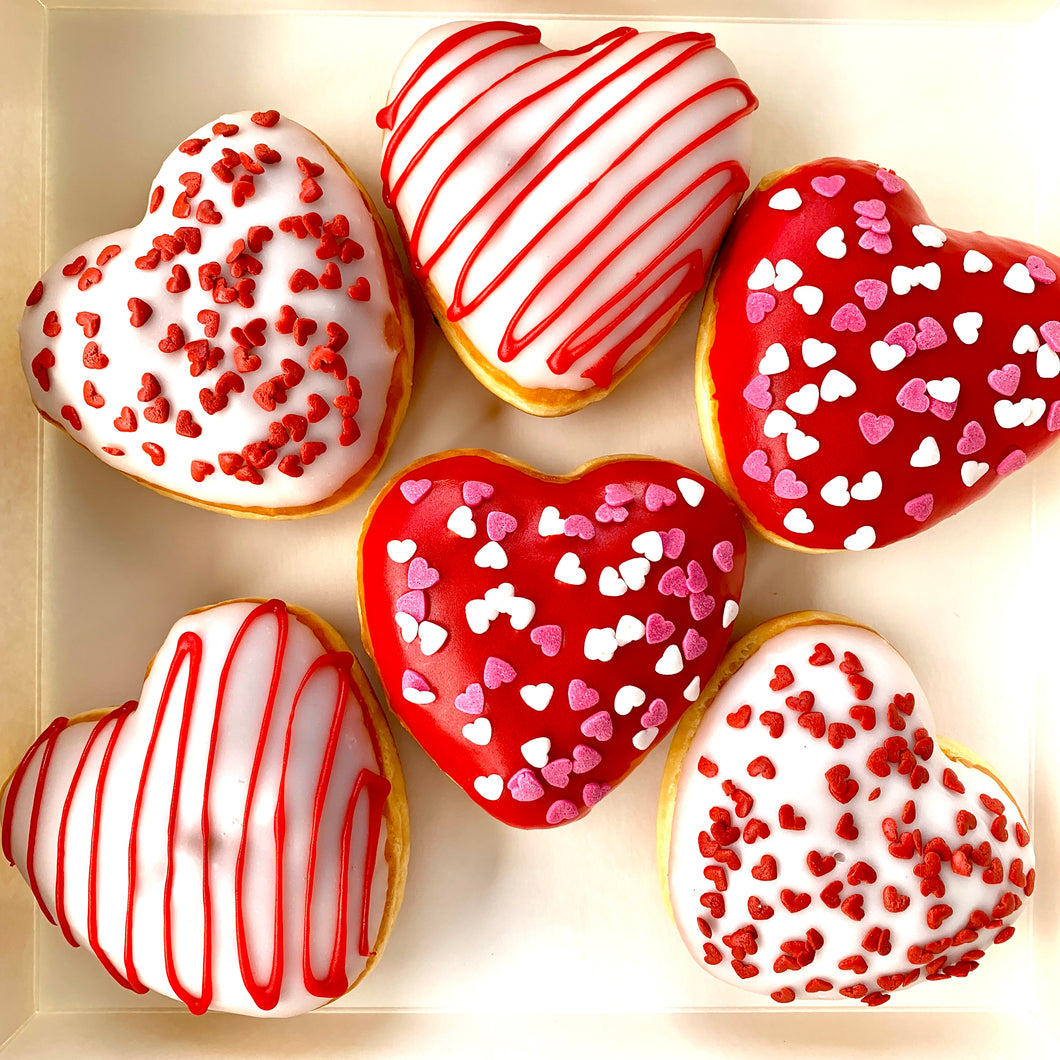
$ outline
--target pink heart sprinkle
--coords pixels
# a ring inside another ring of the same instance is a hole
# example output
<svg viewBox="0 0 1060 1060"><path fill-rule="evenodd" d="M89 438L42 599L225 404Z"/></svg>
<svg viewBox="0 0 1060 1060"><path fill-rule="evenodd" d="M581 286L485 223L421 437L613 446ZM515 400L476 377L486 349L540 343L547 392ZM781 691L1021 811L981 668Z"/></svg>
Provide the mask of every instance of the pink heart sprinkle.
<svg viewBox="0 0 1060 1060"><path fill-rule="evenodd" d="M877 170L876 176L885 190L891 194L896 194L904 190L904 183L894 173L881 168Z"/></svg>
<svg viewBox="0 0 1060 1060"><path fill-rule="evenodd" d="M907 502L904 508L905 513L918 522L925 522L930 516L933 510L934 500L932 493L925 493Z"/></svg>
<svg viewBox="0 0 1060 1060"><path fill-rule="evenodd" d="M856 294L863 299L867 309L872 310L879 309L883 304L889 290L888 286L885 282L875 279L862 279L856 284L854 289Z"/></svg>
<svg viewBox="0 0 1060 1060"><path fill-rule="evenodd" d="M962 455L971 455L981 450L986 442L985 432L978 421L974 420L969 422L964 426L961 439L957 442L957 451Z"/></svg>
<svg viewBox="0 0 1060 1060"><path fill-rule="evenodd" d="M418 622L424 621L425 615L425 598L423 592L418 590L414 590L401 595L396 602L396 611L408 614Z"/></svg>
<svg viewBox="0 0 1060 1060"><path fill-rule="evenodd" d="M706 590L708 583L705 572L697 560L692 559L688 565L687 570L687 579L686 584L689 592L693 594L700 593Z"/></svg>
<svg viewBox="0 0 1060 1060"><path fill-rule="evenodd" d="M613 734L613 725L611 717L607 711L601 710L585 719L579 728L584 736L603 742L609 741Z"/></svg>
<svg viewBox="0 0 1060 1060"><path fill-rule="evenodd" d="M430 687L425 678L420 674L413 670L407 669L403 672L401 684L402 689L413 689L422 692L426 692L430 691Z"/></svg>
<svg viewBox="0 0 1060 1060"><path fill-rule="evenodd" d="M685 534L680 528L673 528L668 532L659 532L663 543L663 553L665 557L670 559L675 560L680 556L685 544Z"/></svg>
<svg viewBox="0 0 1060 1060"><path fill-rule="evenodd" d="M568 689L568 701L572 710L581 711L590 709L599 702L599 694L597 690L589 686L581 679L574 679L569 682Z"/></svg>
<svg viewBox="0 0 1060 1060"><path fill-rule="evenodd" d="M860 247L867 250L871 250L881 255L890 253L892 249L892 241L889 234L875 232L870 230L863 233L858 242Z"/></svg>
<svg viewBox="0 0 1060 1060"><path fill-rule="evenodd" d="M495 689L514 680L517 675L516 671L508 662L493 656L489 656L486 661L484 669L484 682L489 689Z"/></svg>
<svg viewBox="0 0 1060 1060"><path fill-rule="evenodd" d="M569 800L558 800L551 805L546 813L546 819L547 823L554 825L576 818L578 815L578 810L574 803Z"/></svg>
<svg viewBox="0 0 1060 1060"><path fill-rule="evenodd" d="M918 323L920 330L916 333L915 340L917 348L921 350L929 350L939 347L947 341L948 337L942 326L931 316L920 318Z"/></svg>
<svg viewBox="0 0 1060 1060"><path fill-rule="evenodd" d="M605 501L608 505L615 506L620 506L625 505L634 499L634 495L625 485L612 483L605 486Z"/></svg>
<svg viewBox="0 0 1060 1060"><path fill-rule="evenodd" d="M811 188L820 195L827 198L833 198L839 194L845 184L845 176L837 174L829 176L816 176L811 181Z"/></svg>
<svg viewBox="0 0 1060 1060"><path fill-rule="evenodd" d="M472 715L482 714L484 710L484 694L481 685L476 682L468 685L465 692L459 693L455 698L455 707L464 713Z"/></svg>
<svg viewBox="0 0 1060 1060"><path fill-rule="evenodd" d="M760 482L768 482L771 477L771 472L768 466L767 454L761 448L751 452L745 459L743 466L744 473L753 480Z"/></svg>
<svg viewBox="0 0 1060 1060"><path fill-rule="evenodd" d="M771 293L759 291L748 294L746 302L746 313L748 321L753 324L758 324L765 318L766 314L774 309L776 305L776 298Z"/></svg>
<svg viewBox="0 0 1060 1060"><path fill-rule="evenodd" d="M656 512L675 503L677 498L676 494L668 488L653 483L648 486L645 492L645 505L650 512Z"/></svg>
<svg viewBox="0 0 1060 1060"><path fill-rule="evenodd" d="M570 759L557 759L546 764L541 771L544 778L550 785L560 788L566 787L569 781L569 777L573 764Z"/></svg>
<svg viewBox="0 0 1060 1060"><path fill-rule="evenodd" d="M531 769L523 768L518 771L508 780L507 787L512 793L514 799L521 802L527 802L536 800L544 795L544 789Z"/></svg>
<svg viewBox="0 0 1060 1060"><path fill-rule="evenodd" d="M875 233L884 234L888 233L891 228L890 221L885 218L875 219L865 216L861 216L856 219L856 225L861 228Z"/></svg>
<svg viewBox="0 0 1060 1060"><path fill-rule="evenodd" d="M602 757L598 750L583 744L576 744L573 750L573 769L576 774L585 774L601 763Z"/></svg>
<svg viewBox="0 0 1060 1060"><path fill-rule="evenodd" d="M707 647L707 640L696 631L690 628L686 633L682 641L682 649L684 656L687 661L691 661L697 658L704 653ZM650 724L659 724L657 721Z"/></svg>
<svg viewBox="0 0 1060 1060"><path fill-rule="evenodd" d="M849 331L855 333L863 331L866 326L866 321L860 309L853 302L847 302L835 312L831 320L832 329L838 331Z"/></svg>
<svg viewBox="0 0 1060 1060"><path fill-rule="evenodd" d="M514 517L507 513L495 510L488 513L486 523L488 538L492 541L501 542L506 536L517 528L517 522Z"/></svg>
<svg viewBox="0 0 1060 1060"><path fill-rule="evenodd" d="M484 500L490 499L494 492L493 486L484 482L471 480L464 483L462 487L462 496L465 503L470 507L475 507Z"/></svg>
<svg viewBox="0 0 1060 1060"><path fill-rule="evenodd" d="M792 470L785 468L778 473L774 482L774 490L778 497L791 500L803 498L808 492L808 488L804 482L800 481Z"/></svg>
<svg viewBox="0 0 1060 1060"><path fill-rule="evenodd" d="M928 410L930 402L926 392L926 381L921 378L914 378L907 382L901 389L896 397L897 404L911 412L922 413Z"/></svg>
<svg viewBox="0 0 1060 1060"><path fill-rule="evenodd" d="M857 201L854 205L854 210L860 215L879 220L884 217L886 212L886 204L881 200L875 199Z"/></svg>
<svg viewBox="0 0 1060 1060"><path fill-rule="evenodd" d="M666 721L668 714L666 703L661 699L656 698L651 703L646 711L641 715L640 722L641 727L645 729L660 726Z"/></svg>
<svg viewBox="0 0 1060 1060"><path fill-rule="evenodd" d="M674 566L662 575L658 584L658 591L663 595L673 595L683 598L688 594L686 573L679 567Z"/></svg>
<svg viewBox="0 0 1060 1060"><path fill-rule="evenodd" d="M533 643L539 646L547 657L553 657L558 654L562 646L563 635L561 627L553 624L536 627L531 630L530 638Z"/></svg>
<svg viewBox="0 0 1060 1060"><path fill-rule="evenodd" d="M414 504L421 500L431 488L432 484L431 480L425 479L407 480L401 483L399 487L401 493L409 503Z"/></svg>
<svg viewBox="0 0 1060 1060"><path fill-rule="evenodd" d="M953 418L957 407L957 402L944 402L934 398L930 398L929 411L941 420L948 421Z"/></svg>
<svg viewBox="0 0 1060 1060"><path fill-rule="evenodd" d="M651 645L661 643L669 639L675 631L675 627L673 623L667 620L661 615L653 612L648 618L645 626L647 643Z"/></svg>
<svg viewBox="0 0 1060 1060"><path fill-rule="evenodd" d="M429 567L425 559L421 557L414 557L409 566L407 574L407 580L408 588L412 590L429 589L439 581L439 573L436 569Z"/></svg>
<svg viewBox="0 0 1060 1060"><path fill-rule="evenodd" d="M1054 432L1060 429L1060 399L1051 404L1047 415L1046 424L1047 431Z"/></svg>
<svg viewBox="0 0 1060 1060"><path fill-rule="evenodd" d="M1027 462L1027 458L1025 452L1020 449L1015 449L1006 456L1002 460L997 466L996 470L998 475L1003 476L1022 468Z"/></svg>
<svg viewBox="0 0 1060 1060"><path fill-rule="evenodd" d="M913 355L916 351L915 335L917 330L911 323L905 322L893 328L885 336L883 341L890 345L899 345L905 350L907 357Z"/></svg>
<svg viewBox="0 0 1060 1060"><path fill-rule="evenodd" d="M988 382L990 387L997 392L1007 397L1012 396L1018 388L1021 376L1020 368L1016 365L1011 363L1006 365L1001 369L993 370L988 375Z"/></svg>
<svg viewBox="0 0 1060 1060"><path fill-rule="evenodd" d="M582 796L585 806L590 808L600 801L611 790L609 785L605 783L602 784L594 781L590 781L583 787Z"/></svg>
<svg viewBox="0 0 1060 1060"><path fill-rule="evenodd" d="M886 415L877 416L871 413L867 412L860 416L858 422L861 432L869 444L875 445L885 439L893 430L894 422L892 418Z"/></svg>
<svg viewBox="0 0 1060 1060"><path fill-rule="evenodd" d="M772 397L770 393L770 377L760 374L753 378L743 391L743 397L751 406L765 411L772 406Z"/></svg>
<svg viewBox="0 0 1060 1060"><path fill-rule="evenodd" d="M694 620L701 621L707 617L714 611L716 604L714 597L705 593L692 593L689 598L690 610Z"/></svg>
<svg viewBox="0 0 1060 1060"><path fill-rule="evenodd" d="M595 528L590 520L581 514L567 517L564 521L564 534L569 537L577 537L586 541L592 540L595 536Z"/></svg>
<svg viewBox="0 0 1060 1060"><path fill-rule="evenodd" d="M603 523L623 523L628 516L628 511L625 507L619 506L612 506L605 503L600 505L595 512L595 517L598 522Z"/></svg>
<svg viewBox="0 0 1060 1060"><path fill-rule="evenodd" d="M1026 264L1028 271L1033 279L1038 282L1045 284L1052 284L1056 279L1056 274L1045 262L1040 256L1033 255L1027 258Z"/></svg>
<svg viewBox="0 0 1060 1060"><path fill-rule="evenodd" d="M1043 338L1051 350L1060 354L1060 321L1051 320L1044 323L1039 330Z"/></svg>
<svg viewBox="0 0 1060 1060"><path fill-rule="evenodd" d="M729 573L733 570L734 548L732 542L726 540L715 544L712 554L714 562L718 569L724 573Z"/></svg>

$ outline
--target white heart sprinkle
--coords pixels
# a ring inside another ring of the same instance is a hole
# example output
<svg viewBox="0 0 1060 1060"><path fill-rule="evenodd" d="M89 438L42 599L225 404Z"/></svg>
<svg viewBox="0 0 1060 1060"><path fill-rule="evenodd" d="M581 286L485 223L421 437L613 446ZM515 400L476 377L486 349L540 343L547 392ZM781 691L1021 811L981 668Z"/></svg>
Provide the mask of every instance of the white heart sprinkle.
<svg viewBox="0 0 1060 1060"><path fill-rule="evenodd" d="M899 296L903 296L908 293L916 283L916 278L913 269L903 265L896 265L892 271L890 284L893 292Z"/></svg>
<svg viewBox="0 0 1060 1060"><path fill-rule="evenodd" d="M882 478L878 472L871 470L864 475L860 482L854 484L850 491L852 499L859 501L871 501L879 497L882 491Z"/></svg>
<svg viewBox="0 0 1060 1060"><path fill-rule="evenodd" d="M990 259L977 250L970 250L966 252L963 261L963 268L966 273L989 272L992 268L992 263Z"/></svg>
<svg viewBox="0 0 1060 1060"><path fill-rule="evenodd" d="M429 621L424 621L419 624L418 632L421 652L426 656L434 655L444 644L448 636L448 632L444 627Z"/></svg>
<svg viewBox="0 0 1060 1060"><path fill-rule="evenodd" d="M875 543L876 535L873 527L867 525L863 525L857 529L855 533L847 537L844 541L844 548L853 551L863 551L868 549Z"/></svg>
<svg viewBox="0 0 1060 1060"><path fill-rule="evenodd" d="M387 553L391 560L398 563L402 563L406 562L413 557L417 549L416 542L408 539L402 540L393 539L388 542L386 548Z"/></svg>
<svg viewBox="0 0 1060 1060"><path fill-rule="evenodd" d="M644 587L650 568L650 562L645 558L637 557L620 563L618 569L619 574L630 590L637 591Z"/></svg>
<svg viewBox="0 0 1060 1060"><path fill-rule="evenodd" d="M1038 351L1040 345L1036 331L1029 325L1023 324L1018 330L1013 340L1012 347L1014 353L1019 354Z"/></svg>
<svg viewBox="0 0 1060 1060"><path fill-rule="evenodd" d="M763 257L758 263L747 281L747 285L750 290L763 290L773 286L776 278L775 270L771 262Z"/></svg>
<svg viewBox="0 0 1060 1060"><path fill-rule="evenodd" d="M658 734L658 728L653 726L649 728L638 731L632 738L633 745L639 750L646 750L656 738Z"/></svg>
<svg viewBox="0 0 1060 1060"><path fill-rule="evenodd" d="M537 711L544 711L549 704L554 693L554 687L546 682L524 686L520 687L520 696L527 705Z"/></svg>
<svg viewBox="0 0 1060 1060"><path fill-rule="evenodd" d="M776 278L774 284L775 289L779 292L786 291L798 283L803 274L801 269L793 262L788 259L780 259L776 265Z"/></svg>
<svg viewBox="0 0 1060 1060"><path fill-rule="evenodd" d="M686 477L682 477L677 480L677 486L679 491L686 502L691 508L697 508L705 494L705 486L700 482Z"/></svg>
<svg viewBox="0 0 1060 1060"><path fill-rule="evenodd" d="M466 505L461 505L452 512L447 522L447 528L462 538L469 539L474 538L477 528L473 520L471 508Z"/></svg>
<svg viewBox="0 0 1060 1060"><path fill-rule="evenodd" d="M787 450L791 459L798 460L812 455L818 451L820 447L819 441L811 435L807 434L796 428L787 432L785 440Z"/></svg>
<svg viewBox="0 0 1060 1060"><path fill-rule="evenodd" d="M889 371L901 363L906 358L906 351L902 346L889 344L881 340L873 342L870 347L870 357L879 371Z"/></svg>
<svg viewBox="0 0 1060 1060"><path fill-rule="evenodd" d="M739 606L736 600L730 599L726 601L723 609L722 624L722 628L728 628L735 620L738 614Z"/></svg>
<svg viewBox="0 0 1060 1060"><path fill-rule="evenodd" d="M489 541L475 554L474 561L478 567L489 569L504 569L507 565L508 561L506 553L502 546L497 541Z"/></svg>
<svg viewBox="0 0 1060 1060"><path fill-rule="evenodd" d="M491 774L487 776L480 776L475 779L473 785L475 790L481 797L490 801L496 801L502 796L504 783L503 779L499 774Z"/></svg>
<svg viewBox="0 0 1060 1060"><path fill-rule="evenodd" d="M818 387L812 383L807 383L796 392L788 396L785 403L794 412L805 415L812 414L818 406L820 395Z"/></svg>
<svg viewBox="0 0 1060 1060"><path fill-rule="evenodd" d="M914 237L922 246L930 248L937 248L942 247L945 243L947 238L944 232L933 225L927 224L920 224L912 226L912 233Z"/></svg>
<svg viewBox="0 0 1060 1060"><path fill-rule="evenodd" d="M486 604L497 612L506 612L510 603L514 596L514 585L508 582L504 582L495 587L488 589L483 596Z"/></svg>
<svg viewBox="0 0 1060 1060"><path fill-rule="evenodd" d="M910 457L910 465L914 467L929 467L938 464L940 457L939 447L933 436L928 436L923 439L915 453Z"/></svg>
<svg viewBox="0 0 1060 1060"><path fill-rule="evenodd" d="M961 477L966 487L971 487L989 471L989 464L982 462L978 462L974 460L968 460L963 463L961 469Z"/></svg>
<svg viewBox="0 0 1060 1060"><path fill-rule="evenodd" d="M780 343L773 343L766 350L764 355L760 361L758 367L759 374L768 375L776 374L786 371L789 367L790 363L786 348Z"/></svg>
<svg viewBox="0 0 1060 1060"><path fill-rule="evenodd" d="M774 209L784 211L793 211L799 208L802 204L802 200L798 190L792 187L789 187L777 192L770 198L768 205Z"/></svg>
<svg viewBox="0 0 1060 1060"><path fill-rule="evenodd" d="M642 555L651 562L657 562L663 556L663 544L661 536L657 531L647 531L634 538L631 544L634 551Z"/></svg>
<svg viewBox="0 0 1060 1060"><path fill-rule="evenodd" d="M793 533L803 534L812 532L814 528L813 522L809 519L805 510L799 506L790 510L785 516L783 522L784 527Z"/></svg>
<svg viewBox="0 0 1060 1060"><path fill-rule="evenodd" d="M419 705L427 705L435 701L436 697L434 693L429 690L422 690L411 687L407 687L402 689L403 698L412 703Z"/></svg>
<svg viewBox="0 0 1060 1060"><path fill-rule="evenodd" d="M603 628L591 628L587 631L584 642L583 653L588 660L593 661L609 662L613 657L619 645L616 636L615 630L607 627Z"/></svg>
<svg viewBox="0 0 1060 1060"><path fill-rule="evenodd" d="M965 312L955 317L953 321L954 331L962 342L969 345L973 344L978 340L979 332L983 322L983 316L977 312Z"/></svg>
<svg viewBox="0 0 1060 1060"><path fill-rule="evenodd" d="M844 373L836 369L830 369L823 379L820 388L821 399L827 402L832 402L842 398L851 397L856 391L856 385L852 379Z"/></svg>
<svg viewBox="0 0 1060 1060"><path fill-rule="evenodd" d="M803 341L801 351L804 362L810 368L818 367L836 357L836 348L832 345L813 338L808 338Z"/></svg>
<svg viewBox="0 0 1060 1060"><path fill-rule="evenodd" d="M831 479L821 488L820 495L823 500L830 505L837 507L844 507L850 502L849 481L846 476L836 476Z"/></svg>
<svg viewBox="0 0 1060 1060"><path fill-rule="evenodd" d="M820 309L823 304L824 295L820 288L810 285L804 285L795 288L793 295L795 302L800 305L807 315L815 315Z"/></svg>
<svg viewBox="0 0 1060 1060"><path fill-rule="evenodd" d="M465 606L465 616L469 627L475 634L483 634L489 631L490 622L498 617L498 611L488 605L484 599L471 599Z"/></svg>
<svg viewBox="0 0 1060 1060"><path fill-rule="evenodd" d="M1010 267L1003 280L1004 285L1016 292L1028 294L1033 293L1035 286L1035 282L1028 269L1027 265L1021 262L1017 262Z"/></svg>
<svg viewBox="0 0 1060 1060"><path fill-rule="evenodd" d="M1023 421L1023 426L1031 426L1035 423L1045 414L1046 408L1046 403L1044 399L1040 398L1027 398L1022 400L1028 403L1026 414Z"/></svg>
<svg viewBox="0 0 1060 1060"><path fill-rule="evenodd" d="M767 416L763 425L763 431L767 438L775 438L796 428L797 421L788 413L780 409L773 409Z"/></svg>
<svg viewBox="0 0 1060 1060"><path fill-rule="evenodd" d="M490 742L492 735L492 726L488 718L480 717L462 727L462 733L468 741L479 746L485 746Z"/></svg>
<svg viewBox="0 0 1060 1060"><path fill-rule="evenodd" d="M598 587L601 594L610 597L617 597L627 593L628 587L613 566L607 566L600 572Z"/></svg>
<svg viewBox="0 0 1060 1060"><path fill-rule="evenodd" d="M641 639L645 633L645 627L643 623L633 616L628 614L621 617L616 628L616 636L619 646L623 646Z"/></svg>
<svg viewBox="0 0 1060 1060"><path fill-rule="evenodd" d="M405 643L411 643L415 638L417 634L419 624L413 616L403 612L397 612L394 617L402 638Z"/></svg>
<svg viewBox="0 0 1060 1060"><path fill-rule="evenodd" d="M1039 377L1043 379L1054 379L1060 372L1060 356L1047 345L1043 345L1038 348L1036 356L1036 370Z"/></svg>
<svg viewBox="0 0 1060 1060"><path fill-rule="evenodd" d="M640 688L634 685L624 685L617 692L614 699L614 711L621 716L626 716L634 709L643 705L646 701L646 693Z"/></svg>
<svg viewBox="0 0 1060 1060"><path fill-rule="evenodd" d="M1015 403L1007 399L1002 399L994 403L994 412L997 423L1004 429L1011 429L1022 425L1029 412L1029 399L1024 398Z"/></svg>
<svg viewBox="0 0 1060 1060"><path fill-rule="evenodd" d="M551 740L547 737L539 737L522 744L520 750L525 760L533 767L541 768L547 765L549 753L551 749Z"/></svg>
<svg viewBox="0 0 1060 1060"><path fill-rule="evenodd" d="M931 262L924 265L915 267L914 270L914 285L922 286L934 291L938 291L941 281L941 269L937 262Z"/></svg>
<svg viewBox="0 0 1060 1060"><path fill-rule="evenodd" d="M539 520L538 529L539 535L544 537L560 535L564 533L564 520L560 518L558 509L553 506L548 506L543 509Z"/></svg>
<svg viewBox="0 0 1060 1060"><path fill-rule="evenodd" d="M508 603L505 610L509 617L512 628L516 630L524 630L533 619L536 612L536 606L530 599L519 597L513 597Z"/></svg>
<svg viewBox="0 0 1060 1060"><path fill-rule="evenodd" d="M573 585L581 585L585 583L587 575L581 567L579 557L574 552L567 552L562 556L555 569L554 576L558 581Z"/></svg>
<svg viewBox="0 0 1060 1060"><path fill-rule="evenodd" d="M670 644L666 649L655 665L655 672L664 675L673 675L681 672L684 666L684 661L680 647L676 644Z"/></svg>
<svg viewBox="0 0 1060 1060"><path fill-rule="evenodd" d="M833 260L840 260L845 256L846 252L843 229L839 226L834 226L826 230L817 241L816 245L819 252L823 255Z"/></svg>
<svg viewBox="0 0 1060 1060"><path fill-rule="evenodd" d="M683 691L683 697L689 702L695 702L699 697L701 690L701 684L699 676L696 676Z"/></svg>
<svg viewBox="0 0 1060 1060"><path fill-rule="evenodd" d="M926 385L926 392L933 398L946 403L955 403L958 399L961 384L957 378L951 376L941 379L929 380Z"/></svg>

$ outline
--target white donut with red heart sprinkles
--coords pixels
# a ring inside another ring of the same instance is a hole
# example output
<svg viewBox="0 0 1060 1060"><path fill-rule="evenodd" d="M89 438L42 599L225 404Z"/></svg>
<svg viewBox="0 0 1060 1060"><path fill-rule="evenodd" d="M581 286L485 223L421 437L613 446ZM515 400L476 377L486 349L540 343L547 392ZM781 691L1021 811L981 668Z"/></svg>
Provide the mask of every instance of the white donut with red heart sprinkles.
<svg viewBox="0 0 1060 1060"><path fill-rule="evenodd" d="M877 634L838 616L810 612L781 617L750 632L724 659L703 706L685 715L672 743L660 799L659 859L664 891L679 933L695 961L720 979L786 1003L798 999L855 999L871 1006L886 1002L894 991L922 981L967 976L992 945L1011 938L1015 918L1034 889L1034 856L1025 820L1007 789L973 753L936 735L924 692L900 655Z"/></svg>
<svg viewBox="0 0 1060 1060"><path fill-rule="evenodd" d="M145 217L135 228L91 239L62 256L33 288L19 330L23 362L32 397L42 414L104 462L170 496L235 514L291 517L329 510L351 500L374 477L400 424L411 388L412 326L403 284L393 250L367 194L340 160L312 132L272 111L225 115L183 140L163 164L150 189Z"/></svg>

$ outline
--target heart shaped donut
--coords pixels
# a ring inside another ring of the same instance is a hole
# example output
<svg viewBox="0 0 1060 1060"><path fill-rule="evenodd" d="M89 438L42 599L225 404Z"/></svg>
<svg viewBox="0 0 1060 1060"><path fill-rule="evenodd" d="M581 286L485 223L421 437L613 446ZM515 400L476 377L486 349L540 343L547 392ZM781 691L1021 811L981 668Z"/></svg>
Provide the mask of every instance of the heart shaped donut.
<svg viewBox="0 0 1060 1060"><path fill-rule="evenodd" d="M1044 448L1060 427L1060 258L1029 244L936 227L916 196L896 174L868 163L829 157L765 178L741 209L718 261L700 325L697 394L705 446L715 478L741 506L759 531L776 543L807 551L878 548L931 526L972 502Z"/></svg>
<svg viewBox="0 0 1060 1060"><path fill-rule="evenodd" d="M808 997L833 1001L845 997L876 1006L914 982L964 976L975 969L989 946L1013 935L1012 921L1034 888L1034 856L1025 822L1009 791L973 753L936 735L923 691L901 656L876 633L839 616L805 611L773 620L755 629L731 649L700 705L686 714L674 737L663 778L659 815L659 864L665 897L683 941L696 961L722 980L785 1002Z"/></svg>
<svg viewBox="0 0 1060 1060"><path fill-rule="evenodd" d="M87 946L118 983L140 993L152 989L178 999L196 1014L208 1009L281 1017L314 1009L352 988L376 962L401 903L408 857L408 823L402 776L389 728L363 673L338 634L313 614L277 601L237 600L190 613L176 623L155 658L144 681L140 702L52 722L30 748L0 794L2 852L26 879L43 913L73 945Z"/></svg>
<svg viewBox="0 0 1060 1060"><path fill-rule="evenodd" d="M546 416L567 414L606 395L659 341L702 285L723 233L748 182L749 120L757 102L710 34L612 30L584 47L553 51L542 44L539 29L507 22L453 23L429 31L414 44L400 64L378 124L385 130L382 167L384 200L396 213L411 265L450 343L482 384L523 411Z"/></svg>
<svg viewBox="0 0 1060 1060"><path fill-rule="evenodd" d="M657 745L700 691L726 646L743 582L746 543L735 510L711 482L681 465L648 458L619 457L595 461L564 477L547 476L499 455L478 451L452 451L415 463L392 480L373 504L363 528L359 567L360 603L364 644L375 660L393 711L439 766L477 803L504 823L526 828L558 825L585 814Z"/></svg>
<svg viewBox="0 0 1060 1060"><path fill-rule="evenodd" d="M32 289L19 330L24 368L34 402L44 416L109 465L169 496L239 515L291 517L327 511L351 500L375 475L403 418L411 384L413 346L411 316L393 249L367 194L337 157L312 132L272 111L225 115L182 142L165 161L152 185L144 218L135 228L91 239L62 256Z"/></svg>

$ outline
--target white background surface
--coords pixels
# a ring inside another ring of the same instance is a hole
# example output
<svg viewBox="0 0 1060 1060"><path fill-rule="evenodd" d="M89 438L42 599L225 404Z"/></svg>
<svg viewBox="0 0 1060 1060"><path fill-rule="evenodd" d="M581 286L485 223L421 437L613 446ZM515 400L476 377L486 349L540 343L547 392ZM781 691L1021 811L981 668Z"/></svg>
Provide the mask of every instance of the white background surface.
<svg viewBox="0 0 1060 1060"><path fill-rule="evenodd" d="M970 510L920 537L868 555L803 556L752 540L737 637L767 616L806 607L840 611L876 628L907 656L928 694L941 731L987 755L1030 815L1041 867L1038 890L1010 943L991 952L973 977L902 992L878 1012L837 1012L828 1004L785 1008L719 984L690 960L665 916L655 880L655 816L661 749L584 821L556 831L517 833L477 810L402 732L397 734L409 788L413 851L404 906L383 959L366 983L327 1012L272 1029L233 1019L123 1014L168 1003L122 992L88 955L69 949L5 879L0 913L39 922L33 960L18 959L0 1027L0 1042L30 1015L9 998L31 994L36 1017L7 1044L10 1056L53 1055L58 1048L157 1050L267 1055L312 1047L330 1055L478 1055L510 1015L509 1055L564 1054L572 1044L638 1055L637 1042L665 1043L672 1055L771 1053L786 1041L809 1057L831 1047L890 1056L886 1026L942 1056L1006 1041L1003 1056L1053 1025L1058 930L1054 782L1047 770L1059 702L1051 676L1057 628L1060 450L1055 448ZM869 158L898 172L918 192L936 222L1060 246L1055 112L1049 89L1059 36L1056 25L789 21L790 5L771 3L763 19L653 21L652 27L710 29L758 96L752 183L768 171L830 153ZM223 111L276 108L313 129L350 163L378 201L378 130L373 122L403 50L439 16L275 13L240 15L70 8L48 10L45 24L44 255L47 261L87 236L137 221L159 161L193 129ZM203 512L154 495L103 466L52 429L41 434L38 708L0 694L0 711L23 734L52 717L136 697L144 667L177 615L233 596L278 596L321 613L359 650L354 580L359 523L375 490L334 515L294 522L256 523ZM678 460L706 472L691 387L697 305L632 377L607 400L563 421L535 420L500 403L479 386L449 350L415 295L421 325L415 389L408 417L376 486L417 456L458 445L492 448L557 474L607 452L641 452ZM552 46L580 45L620 21L641 26L626 2L611 19L536 19ZM1 338L6 386L18 388L10 337ZM835 17L836 3L800 5ZM27 270L16 289L27 291L37 276Z"/></svg>

